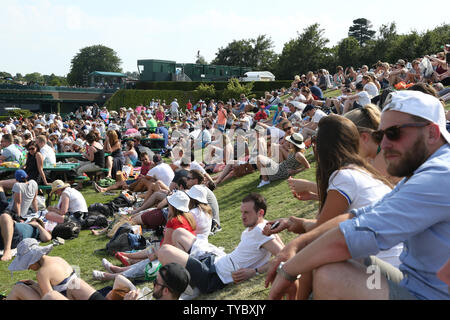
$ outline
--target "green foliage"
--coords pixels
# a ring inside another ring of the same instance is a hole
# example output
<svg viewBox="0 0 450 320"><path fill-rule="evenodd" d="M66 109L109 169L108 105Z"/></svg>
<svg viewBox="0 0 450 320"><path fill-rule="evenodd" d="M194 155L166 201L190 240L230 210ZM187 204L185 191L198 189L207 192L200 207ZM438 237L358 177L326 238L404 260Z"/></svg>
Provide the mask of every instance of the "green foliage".
<svg viewBox="0 0 450 320"><path fill-rule="evenodd" d="M255 70L265 70L270 71L273 69L273 65L276 60L276 55L272 48L273 48L273 40L265 35L260 35L255 39L250 39L234 40L225 47L219 48L215 58L210 64L233 66L249 67Z"/></svg>
<svg viewBox="0 0 450 320"><path fill-rule="evenodd" d="M210 85L201 83L195 90L197 96L207 100L217 98L216 94L216 90L213 84Z"/></svg>
<svg viewBox="0 0 450 320"><path fill-rule="evenodd" d="M117 72L122 72L120 67L121 63L121 59L118 57L116 52L112 49L102 45L96 45L92 46L86 47L80 50L71 61L71 69L67 77L68 83L71 85L84 85L84 78L90 73L94 71Z"/></svg>
<svg viewBox="0 0 450 320"><path fill-rule="evenodd" d="M338 44L336 48L337 52L337 63L345 68L347 66L359 66L361 63L361 50L358 41L353 37L349 37L344 39Z"/></svg>
<svg viewBox="0 0 450 320"><path fill-rule="evenodd" d="M189 100L196 101L197 97L196 93L193 91L162 90L127 90L123 89L116 92L104 105L110 110L117 110L121 107L135 107L141 105L148 105L152 99L156 99L165 100L168 105L174 98L177 98L179 105L183 109Z"/></svg>
<svg viewBox="0 0 450 320"><path fill-rule="evenodd" d="M24 109L20 109L18 110L9 110L7 113L9 118L10 117L14 117L21 118L19 117L28 118L32 116L33 116L33 114L30 110Z"/></svg>
<svg viewBox="0 0 450 320"><path fill-rule="evenodd" d="M377 31L369 30L372 26L371 22L368 20L364 18L358 18L360 19L353 20L353 24L349 29L348 36L357 39L358 42L360 46L363 46L367 41L372 39Z"/></svg>
<svg viewBox="0 0 450 320"><path fill-rule="evenodd" d="M311 70L316 70L320 68L326 67L323 62L327 52L324 49L329 40L323 37L324 30L316 23L304 29L303 33L299 34L297 38L286 43L278 60L276 72L276 77L279 79L292 79L295 75L304 74Z"/></svg>
<svg viewBox="0 0 450 320"><path fill-rule="evenodd" d="M251 93L253 88L253 81L243 85L237 79L233 78L229 80L227 87L223 92L223 94L222 98L225 100L232 98L239 100L241 94L245 94L246 96L250 96Z"/></svg>

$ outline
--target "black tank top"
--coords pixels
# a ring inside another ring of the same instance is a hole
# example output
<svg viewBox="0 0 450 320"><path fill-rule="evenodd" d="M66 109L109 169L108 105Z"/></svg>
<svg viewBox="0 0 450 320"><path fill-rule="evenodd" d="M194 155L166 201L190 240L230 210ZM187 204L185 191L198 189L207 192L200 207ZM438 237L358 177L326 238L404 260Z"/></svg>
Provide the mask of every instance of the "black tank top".
<svg viewBox="0 0 450 320"><path fill-rule="evenodd" d="M36 156L29 153L27 154L26 167L25 172L26 172L30 180L31 179L37 181L38 177L39 177L39 173L37 165Z"/></svg>
<svg viewBox="0 0 450 320"><path fill-rule="evenodd" d="M97 150L94 154L94 164L102 168L106 167L105 166L105 160L104 151L103 149L99 149L95 147L93 147Z"/></svg>

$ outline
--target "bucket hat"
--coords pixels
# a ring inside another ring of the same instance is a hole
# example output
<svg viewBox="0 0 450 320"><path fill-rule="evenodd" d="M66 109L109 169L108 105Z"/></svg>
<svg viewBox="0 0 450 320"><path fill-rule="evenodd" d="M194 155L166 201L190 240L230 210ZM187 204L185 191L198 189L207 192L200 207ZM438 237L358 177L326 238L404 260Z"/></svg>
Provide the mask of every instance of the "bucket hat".
<svg viewBox="0 0 450 320"><path fill-rule="evenodd" d="M175 191L171 196L167 197L167 202L178 210L184 212L189 212L189 205L190 199L187 194L183 191Z"/></svg>
<svg viewBox="0 0 450 320"><path fill-rule="evenodd" d="M28 270L29 266L30 266L40 260L42 256L46 255L53 249L53 245L44 246L40 246L37 240L33 238L26 238L19 243L17 247L17 253L15 258L8 268L11 272Z"/></svg>
<svg viewBox="0 0 450 320"><path fill-rule="evenodd" d="M207 197L207 192L205 188L205 187L198 185L194 185L186 192L188 196L192 199L199 201L199 202L204 204L208 204Z"/></svg>

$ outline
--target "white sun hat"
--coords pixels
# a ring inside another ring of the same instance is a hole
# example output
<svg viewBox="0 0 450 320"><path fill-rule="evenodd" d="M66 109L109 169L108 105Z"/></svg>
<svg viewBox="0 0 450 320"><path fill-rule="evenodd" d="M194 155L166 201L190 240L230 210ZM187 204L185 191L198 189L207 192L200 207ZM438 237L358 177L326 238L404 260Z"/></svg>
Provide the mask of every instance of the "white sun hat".
<svg viewBox="0 0 450 320"><path fill-rule="evenodd" d="M190 199L188 195L183 191L179 191L174 192L171 196L167 197L167 202L178 210L184 212L189 212L189 205Z"/></svg>
<svg viewBox="0 0 450 320"><path fill-rule="evenodd" d="M204 204L208 204L207 197L207 192L205 188L205 187L199 185L195 185L192 187L186 192L188 196L192 199L199 201L199 202Z"/></svg>

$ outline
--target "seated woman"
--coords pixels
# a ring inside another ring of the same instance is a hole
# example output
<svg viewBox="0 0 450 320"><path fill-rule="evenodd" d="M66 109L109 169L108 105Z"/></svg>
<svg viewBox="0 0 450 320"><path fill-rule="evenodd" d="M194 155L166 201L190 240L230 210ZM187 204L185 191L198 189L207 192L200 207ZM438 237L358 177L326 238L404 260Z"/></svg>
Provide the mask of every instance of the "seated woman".
<svg viewBox="0 0 450 320"><path fill-rule="evenodd" d="M274 222L269 222L264 230L265 234L277 233L285 229L297 233L311 232L327 222L352 210L369 205L379 200L391 191L392 185L360 155L360 139L357 128L351 121L341 116L331 115L320 120L315 154L318 165L316 175L320 205L316 219L305 219L293 217L286 219L280 219L280 225L272 230L270 228ZM285 261L295 254L305 244L298 238L291 241L278 257L276 262ZM297 299L308 299L312 286L312 273L302 274L300 285L297 295ZM380 257L389 263L394 264L399 263L398 257L401 251L401 247L385 251Z"/></svg>
<svg viewBox="0 0 450 320"><path fill-rule="evenodd" d="M163 238L160 243L160 246L164 244L173 244L172 233L179 228L184 228L194 235L196 234L196 223L194 217L189 211L189 205L190 199L184 191L177 191L167 198L169 206L169 212ZM148 250L146 249L136 253L131 257L140 261L132 266L121 267L113 266L108 260L104 259L101 261L108 273L102 272L97 270L93 270L93 277L97 280L111 280L120 274L128 278L130 278L132 274L135 278L137 274L144 275L145 267L148 263L148 260L153 261L157 259L157 249L154 253L153 247Z"/></svg>
<svg viewBox="0 0 450 320"><path fill-rule="evenodd" d="M126 143L126 147L127 151L125 153L124 151L125 163L130 164L134 167L136 164L138 160L138 156L137 152L134 147L134 142L132 141L127 141Z"/></svg>
<svg viewBox="0 0 450 320"><path fill-rule="evenodd" d="M44 163L43 155L39 151L39 149L35 141L31 141L26 147L28 151L24 170L28 176L28 180L35 180L38 185L49 185L49 179L46 175L43 169L43 161ZM16 179L9 179L0 181L0 188L11 190L16 182Z"/></svg>
<svg viewBox="0 0 450 320"><path fill-rule="evenodd" d="M44 295L53 290L57 291L64 295L66 295L69 284L77 279L77 275L67 261L59 257L48 256L54 245L49 245L44 247L39 245L38 241L33 238L26 238L20 242L17 248L17 255L8 268L11 272L18 271L32 270L36 272L37 283L30 280L20 281L15 284L6 300L40 300Z"/></svg>
<svg viewBox="0 0 450 320"><path fill-rule="evenodd" d="M71 188L70 184L67 184L60 180L55 180L52 184L52 189L50 194L56 193L55 194L60 197L59 201L56 207L48 207L46 217L47 220L52 221L59 223L63 223L71 216L78 218L84 214L88 212L86 201L84 197L77 189Z"/></svg>
<svg viewBox="0 0 450 320"><path fill-rule="evenodd" d="M376 129L377 131L380 122L381 112L375 105L369 104L362 108L353 110L344 115L346 118L351 120L357 127L359 134L359 155L367 161L371 165L384 177L393 185L397 184L402 178L390 176L387 172L386 167L387 165L379 147L379 143L372 134ZM288 181L291 191L301 200L318 200L317 183L301 179L295 179L289 178Z"/></svg>
<svg viewBox="0 0 450 320"><path fill-rule="evenodd" d="M93 131L90 131L86 137L86 140L88 144L87 147L86 152L84 156L89 162L80 166L77 170L77 174L81 177L84 173L91 172L95 172L100 170L100 169L105 167L105 157L104 153L103 146L98 142L97 137Z"/></svg>
<svg viewBox="0 0 450 320"><path fill-rule="evenodd" d="M104 151L111 154L111 156L108 156L106 160L106 166L109 170L107 177L111 178L116 179L116 175L117 171L120 171L125 163L125 159L121 149L121 143L118 136L117 132L114 130L108 130L104 145Z"/></svg>
<svg viewBox="0 0 450 320"><path fill-rule="evenodd" d="M262 178L258 188L268 184L273 181L286 179L290 176L310 168L310 164L303 154L305 150L305 145L303 142L303 136L298 133L294 133L290 136L286 137L286 141L290 142L290 152L286 160L280 163L278 163L267 157L260 154L257 158L257 167L261 174Z"/></svg>

